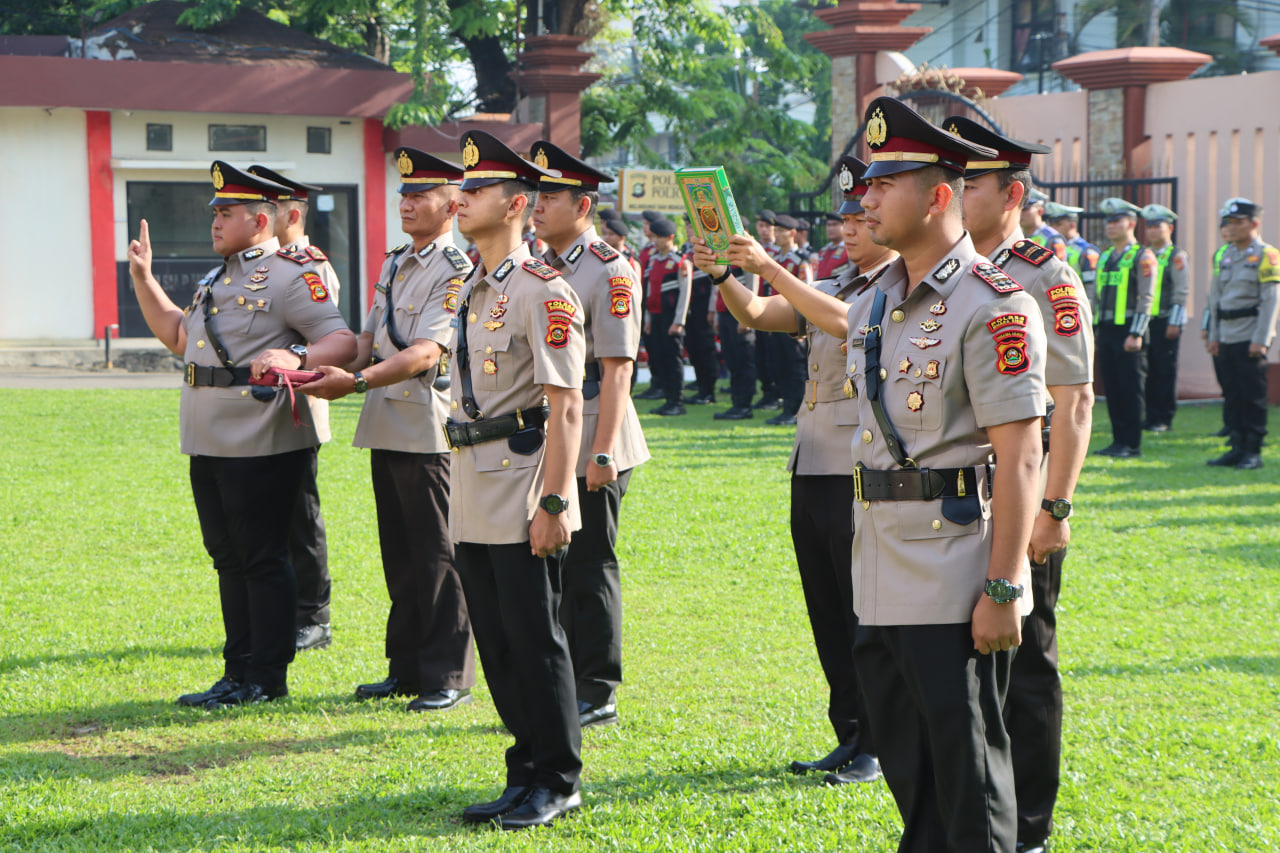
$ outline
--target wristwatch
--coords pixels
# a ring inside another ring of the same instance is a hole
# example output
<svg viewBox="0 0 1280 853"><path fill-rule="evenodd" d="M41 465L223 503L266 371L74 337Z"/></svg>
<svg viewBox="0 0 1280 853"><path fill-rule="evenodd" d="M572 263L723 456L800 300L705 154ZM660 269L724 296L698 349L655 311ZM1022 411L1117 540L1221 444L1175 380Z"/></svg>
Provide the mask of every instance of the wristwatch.
<svg viewBox="0 0 1280 853"><path fill-rule="evenodd" d="M1054 500L1044 499L1042 502L1042 508L1049 513L1053 519L1059 521L1066 520L1072 513L1072 502L1066 499L1059 498Z"/></svg>
<svg viewBox="0 0 1280 853"><path fill-rule="evenodd" d="M569 508L569 500L557 494L553 493L543 496L538 504L542 509L550 515L557 515L565 511Z"/></svg>
<svg viewBox="0 0 1280 853"><path fill-rule="evenodd" d="M595 453L592 458L595 464L600 467L605 468L613 464L614 460L611 454L605 453Z"/></svg>
<svg viewBox="0 0 1280 853"><path fill-rule="evenodd" d="M984 590L984 593L997 604L1006 604L1016 600L1024 595L1024 587L1020 584L1014 584L1003 578L987 580Z"/></svg>
<svg viewBox="0 0 1280 853"><path fill-rule="evenodd" d="M288 350L300 358L299 369L305 368L308 352L307 348L303 345L299 344L288 346Z"/></svg>
<svg viewBox="0 0 1280 853"><path fill-rule="evenodd" d="M354 380L354 391L362 394L368 391L369 385L367 380L359 370L353 374Z"/></svg>

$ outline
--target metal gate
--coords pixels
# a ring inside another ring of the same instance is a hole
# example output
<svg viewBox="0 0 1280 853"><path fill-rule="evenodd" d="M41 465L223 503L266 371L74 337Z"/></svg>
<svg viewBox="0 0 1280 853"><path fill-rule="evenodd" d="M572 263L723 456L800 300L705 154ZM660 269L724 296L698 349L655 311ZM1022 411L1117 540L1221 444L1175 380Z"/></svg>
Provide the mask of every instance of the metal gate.
<svg viewBox="0 0 1280 853"><path fill-rule="evenodd" d="M1104 247L1107 243L1105 232L1105 214L1098 212L1098 206L1103 199L1110 197L1122 198L1141 207L1152 202L1178 211L1178 177L1086 180L1036 183L1037 187L1058 203L1083 208L1084 212L1079 215L1079 229L1082 236L1095 245Z"/></svg>

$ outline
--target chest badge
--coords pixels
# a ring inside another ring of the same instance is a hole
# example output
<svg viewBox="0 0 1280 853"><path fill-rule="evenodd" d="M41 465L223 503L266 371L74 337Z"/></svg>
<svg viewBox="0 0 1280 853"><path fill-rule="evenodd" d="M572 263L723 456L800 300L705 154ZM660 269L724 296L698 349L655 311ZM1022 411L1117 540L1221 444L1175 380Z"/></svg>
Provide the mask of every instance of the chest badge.
<svg viewBox="0 0 1280 853"><path fill-rule="evenodd" d="M931 315L938 316L945 315L947 311L945 304L945 302L941 300L928 308Z"/></svg>
<svg viewBox="0 0 1280 853"><path fill-rule="evenodd" d="M901 374L906 374L910 371L912 364L909 358L902 358L898 365L898 372Z"/></svg>
<svg viewBox="0 0 1280 853"><path fill-rule="evenodd" d="M924 399L922 394L917 391L912 391L907 395L906 402L907 408L912 412L920 412L924 406Z"/></svg>
<svg viewBox="0 0 1280 853"><path fill-rule="evenodd" d="M254 283L258 283L266 281L268 277L266 273L256 272L250 275L250 281Z"/></svg>
<svg viewBox="0 0 1280 853"><path fill-rule="evenodd" d="M484 374L491 376L495 375L498 371L495 359L490 358L486 358L483 363L482 367Z"/></svg>
<svg viewBox="0 0 1280 853"><path fill-rule="evenodd" d="M491 332L495 331L506 324L500 320L489 320L482 324L485 329Z"/></svg>
<svg viewBox="0 0 1280 853"><path fill-rule="evenodd" d="M266 288L266 284L252 283L247 283L243 285L243 287L253 292L256 292Z"/></svg>
<svg viewBox="0 0 1280 853"><path fill-rule="evenodd" d="M937 360L930 360L927 364L924 370L924 376L930 379L934 379L939 376L940 362Z"/></svg>
<svg viewBox="0 0 1280 853"><path fill-rule="evenodd" d="M919 324L920 328L927 333L931 333L937 331L942 325L935 320L930 318Z"/></svg>
<svg viewBox="0 0 1280 853"><path fill-rule="evenodd" d="M938 345L942 342L938 339L926 337L910 337L909 342L921 349L927 349Z"/></svg>

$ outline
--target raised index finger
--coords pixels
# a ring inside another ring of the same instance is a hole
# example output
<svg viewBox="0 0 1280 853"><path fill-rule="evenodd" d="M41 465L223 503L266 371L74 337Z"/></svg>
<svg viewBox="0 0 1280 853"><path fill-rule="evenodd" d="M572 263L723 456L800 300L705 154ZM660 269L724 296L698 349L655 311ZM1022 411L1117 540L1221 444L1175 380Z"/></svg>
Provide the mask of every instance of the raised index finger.
<svg viewBox="0 0 1280 853"><path fill-rule="evenodd" d="M142 219L140 223L139 241L143 246L145 248L149 248L149 227L146 219Z"/></svg>

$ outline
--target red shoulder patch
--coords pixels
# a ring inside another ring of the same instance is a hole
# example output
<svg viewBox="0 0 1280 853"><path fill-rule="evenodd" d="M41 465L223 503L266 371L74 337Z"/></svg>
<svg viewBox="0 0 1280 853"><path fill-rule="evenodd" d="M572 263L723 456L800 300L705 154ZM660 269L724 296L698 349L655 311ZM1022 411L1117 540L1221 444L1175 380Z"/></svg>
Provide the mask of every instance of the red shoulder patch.
<svg viewBox="0 0 1280 853"><path fill-rule="evenodd" d="M577 311L577 306L571 302L563 299L554 299L544 302L547 314L546 344L552 348L560 349L568 345L570 339L572 320Z"/></svg>
<svg viewBox="0 0 1280 853"><path fill-rule="evenodd" d="M1024 239L1011 246L1012 253L1035 266L1040 266L1049 260L1055 253L1029 240Z"/></svg>
<svg viewBox="0 0 1280 853"><path fill-rule="evenodd" d="M531 258L522 264L523 269L546 281L552 280L562 275L558 271L541 261Z"/></svg>
<svg viewBox="0 0 1280 853"><path fill-rule="evenodd" d="M301 265L309 263L311 259L306 254L284 247L278 250L277 255L285 258Z"/></svg>
<svg viewBox="0 0 1280 853"><path fill-rule="evenodd" d="M598 240L591 243L589 247L591 252L604 262L609 262L619 258L618 252L602 240Z"/></svg>
<svg viewBox="0 0 1280 853"><path fill-rule="evenodd" d="M1023 287L998 267L988 262L977 262L972 269L972 273L984 281L998 293L1005 294L1022 291Z"/></svg>
<svg viewBox="0 0 1280 853"><path fill-rule="evenodd" d="M328 261L327 256L317 247L313 245L309 245L304 249L307 256L316 261Z"/></svg>
<svg viewBox="0 0 1280 853"><path fill-rule="evenodd" d="M308 287L310 291L312 301L317 302L323 302L328 300L328 292L320 276L313 272L304 272L301 277Z"/></svg>
<svg viewBox="0 0 1280 853"><path fill-rule="evenodd" d="M627 276L614 276L609 279L610 312L614 317L624 318L630 316L633 294L632 282Z"/></svg>

